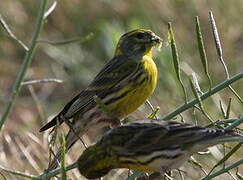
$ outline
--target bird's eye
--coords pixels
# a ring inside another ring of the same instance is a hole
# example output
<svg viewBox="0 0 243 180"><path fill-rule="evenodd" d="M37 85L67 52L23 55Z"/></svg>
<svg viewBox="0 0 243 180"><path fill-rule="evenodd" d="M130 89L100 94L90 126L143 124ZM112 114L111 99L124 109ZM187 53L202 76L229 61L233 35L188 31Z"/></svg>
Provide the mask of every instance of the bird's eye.
<svg viewBox="0 0 243 180"><path fill-rule="evenodd" d="M137 35L136 33L136 38L139 39L144 39L145 38L145 34L143 33L138 33Z"/></svg>

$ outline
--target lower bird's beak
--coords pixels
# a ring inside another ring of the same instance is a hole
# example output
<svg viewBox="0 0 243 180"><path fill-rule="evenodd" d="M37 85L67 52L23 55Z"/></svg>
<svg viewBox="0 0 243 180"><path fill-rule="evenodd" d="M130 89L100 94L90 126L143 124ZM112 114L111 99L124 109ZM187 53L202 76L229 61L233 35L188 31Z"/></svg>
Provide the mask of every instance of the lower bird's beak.
<svg viewBox="0 0 243 180"><path fill-rule="evenodd" d="M151 38L152 46L156 46L159 51L160 51L160 50L162 46L162 39L158 36L155 35Z"/></svg>
<svg viewBox="0 0 243 180"><path fill-rule="evenodd" d="M158 36L154 35L151 39L152 42L156 44L161 44L162 43L162 39Z"/></svg>

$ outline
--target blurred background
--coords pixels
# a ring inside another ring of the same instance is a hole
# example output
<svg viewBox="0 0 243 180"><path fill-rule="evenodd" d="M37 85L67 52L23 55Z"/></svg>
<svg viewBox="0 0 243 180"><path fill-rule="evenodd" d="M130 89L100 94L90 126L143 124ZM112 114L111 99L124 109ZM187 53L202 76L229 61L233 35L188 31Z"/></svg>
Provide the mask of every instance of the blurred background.
<svg viewBox="0 0 243 180"><path fill-rule="evenodd" d="M195 71L203 92L209 89L209 85L203 70L199 55L195 30L195 16L199 16L208 59L210 74L214 85L224 81L226 77L222 66L218 59L210 26L208 13L211 9L215 18L222 44L224 58L230 74L234 75L243 71L243 35L243 23L242 19L243 1L231 0L206 0L202 1L192 0L102 0L96 1L74 0L59 0L55 9L46 20L39 40L46 40L55 42L75 38L87 38L83 41L55 46L45 43L39 43L38 47L24 81L48 78L55 78L63 80L62 84L54 83L36 84L32 86L23 86L19 96L0 135L0 164L9 168L38 175L47 167L48 159L48 145L47 140L48 132L43 134L38 132L40 127L49 119L61 110L64 105L83 88L85 88L108 60L112 58L117 41L122 34L130 30L140 28L150 29L163 38L164 42L162 49L155 52L155 61L159 70L158 87L150 100L154 107L160 106L159 117L165 115L184 103L183 92L177 80L173 65L170 47L167 42L167 23L172 22L179 52L183 80L190 100L194 97L189 85L188 76ZM0 116L2 116L3 109L10 96L12 87L24 57L25 50L8 36L4 29L0 27ZM20 40L29 45L34 29L40 1L24 0L9 0L0 3L0 13L12 31ZM230 97L232 99L231 112L230 117L234 118L242 114L242 106L229 89L226 89L204 101L205 110L215 121L223 118L219 103L220 99L226 109ZM195 155L195 159L201 163L207 173L223 156L222 146L217 146L207 155ZM184 121L204 125L209 123L208 119L196 110L191 109L182 114ZM198 179L205 175L197 166L187 163L181 169L185 171L185 179ZM135 118L142 118L151 113L151 109L144 105L131 116ZM74 162L82 150L81 145L77 144L68 157L68 163ZM237 179L236 170L232 170L231 175L224 174L214 179ZM242 80L232 85L242 98L243 96ZM113 176L106 179L124 179L124 171L113 171ZM76 169L68 173L71 179L83 179ZM238 151L227 163L233 162L242 157L243 152ZM16 176L4 174L10 179L23 179ZM50 7L54 1L49 0L48 7ZM180 179L177 172L174 179Z"/></svg>

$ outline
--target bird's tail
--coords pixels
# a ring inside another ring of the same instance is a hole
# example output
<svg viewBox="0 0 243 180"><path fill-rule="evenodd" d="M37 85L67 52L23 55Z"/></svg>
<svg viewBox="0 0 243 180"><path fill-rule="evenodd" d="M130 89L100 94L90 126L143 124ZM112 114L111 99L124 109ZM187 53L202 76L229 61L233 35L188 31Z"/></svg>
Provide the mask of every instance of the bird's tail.
<svg viewBox="0 0 243 180"><path fill-rule="evenodd" d="M215 145L213 144L218 144L230 142L243 142L243 136L239 135L235 135L237 134L233 135L227 135L219 137L215 137L217 138L203 140L203 141L199 143L204 144L210 144L208 145L212 144Z"/></svg>
<svg viewBox="0 0 243 180"><path fill-rule="evenodd" d="M59 117L61 117L59 113L57 116L53 118L53 119L43 126L41 128L39 131L40 132L46 131L46 130L55 126L58 124L61 124L65 121L61 118Z"/></svg>
<svg viewBox="0 0 243 180"><path fill-rule="evenodd" d="M192 149L196 152L200 151L202 149L219 144L230 142L243 142L243 136L235 133L231 130L220 130L221 132L212 136L206 136L202 139L195 143Z"/></svg>

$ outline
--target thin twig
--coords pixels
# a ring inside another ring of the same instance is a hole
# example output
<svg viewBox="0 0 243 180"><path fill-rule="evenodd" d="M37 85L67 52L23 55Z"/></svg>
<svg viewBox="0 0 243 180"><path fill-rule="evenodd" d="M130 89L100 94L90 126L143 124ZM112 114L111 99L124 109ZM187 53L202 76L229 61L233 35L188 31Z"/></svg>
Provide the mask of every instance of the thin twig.
<svg viewBox="0 0 243 180"><path fill-rule="evenodd" d="M149 100L146 100L145 104L150 108L152 112L151 113L148 118L151 117L155 118L156 120L158 118L156 114L157 114L157 112L161 109L158 107L154 108L152 104L151 104Z"/></svg>
<svg viewBox="0 0 243 180"><path fill-rule="evenodd" d="M21 88L21 84L24 78L28 68L30 64L36 48L37 46L37 40L40 34L43 24L43 17L44 15L47 2L47 0L42 0L40 5L39 12L37 19L37 23L35 29L31 42L29 50L27 51L26 52L24 59L19 71L13 87L12 89L12 93L8 103L7 104L4 109L2 117L0 121L0 131L4 124L13 106Z"/></svg>
<svg viewBox="0 0 243 180"><path fill-rule="evenodd" d="M201 115L204 115L211 123L212 125L213 121L212 119L205 111L201 111L203 110L199 107L195 105L193 106L195 110L197 110L203 114Z"/></svg>
<svg viewBox="0 0 243 180"><path fill-rule="evenodd" d="M51 4L50 8L47 9L44 15L44 19L45 19L55 10L57 3L57 1L54 1L52 5Z"/></svg>
<svg viewBox="0 0 243 180"><path fill-rule="evenodd" d="M151 104L149 100L146 100L145 104L152 110L150 111L154 111L155 109L152 104Z"/></svg>
<svg viewBox="0 0 243 180"><path fill-rule="evenodd" d="M91 39L94 35L92 32L87 35L83 37L78 37L69 39L56 41L44 40L39 40L36 42L41 43L45 43L55 46L59 45L63 45L77 42L79 43L83 43Z"/></svg>
<svg viewBox="0 0 243 180"><path fill-rule="evenodd" d="M198 162L196 160L193 156L190 157L192 158L188 160L188 162L196 166L206 175L207 175L207 174L206 170L204 170L202 165Z"/></svg>
<svg viewBox="0 0 243 180"><path fill-rule="evenodd" d="M6 22L4 20L2 16L1 15L0 13L0 23L10 37L23 47L26 51L29 51L29 47L28 49L27 45L25 45L22 41L18 39L10 29Z"/></svg>
<svg viewBox="0 0 243 180"><path fill-rule="evenodd" d="M78 132L76 132L74 128L72 123L70 121L66 120L65 122L68 126L70 129L74 134L81 142L85 148L86 150L88 146L86 145L82 138L82 137L79 136Z"/></svg>
<svg viewBox="0 0 243 180"><path fill-rule="evenodd" d="M151 114L146 118L151 119L158 119L157 116L158 111L159 113L160 107L158 106L154 109L155 110L151 112Z"/></svg>
<svg viewBox="0 0 243 180"><path fill-rule="evenodd" d="M22 86L26 85L30 85L40 83L63 83L63 81L59 79L51 78L46 79L34 80L26 81L21 83Z"/></svg>

